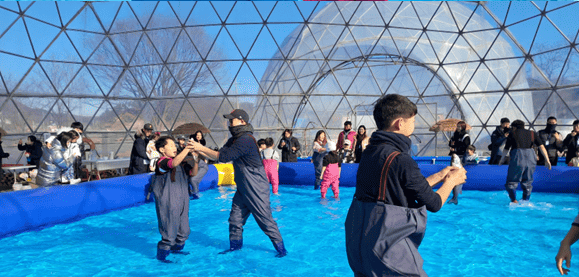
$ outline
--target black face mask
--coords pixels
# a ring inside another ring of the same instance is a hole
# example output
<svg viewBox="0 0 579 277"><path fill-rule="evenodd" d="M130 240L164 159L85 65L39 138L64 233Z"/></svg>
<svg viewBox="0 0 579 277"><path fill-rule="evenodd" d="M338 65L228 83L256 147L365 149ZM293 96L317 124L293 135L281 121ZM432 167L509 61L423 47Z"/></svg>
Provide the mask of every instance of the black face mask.
<svg viewBox="0 0 579 277"><path fill-rule="evenodd" d="M556 130L555 130L557 126L557 124L547 124L546 130L549 132L554 133L552 132L556 132Z"/></svg>
<svg viewBox="0 0 579 277"><path fill-rule="evenodd" d="M508 133L510 130L510 128L504 128L503 131L504 133Z"/></svg>

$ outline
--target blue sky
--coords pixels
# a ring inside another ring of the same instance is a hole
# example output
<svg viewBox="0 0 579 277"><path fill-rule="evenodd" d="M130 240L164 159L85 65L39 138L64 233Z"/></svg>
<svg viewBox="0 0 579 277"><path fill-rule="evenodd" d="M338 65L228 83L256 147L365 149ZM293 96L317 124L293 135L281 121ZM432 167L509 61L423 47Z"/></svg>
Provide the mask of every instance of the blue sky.
<svg viewBox="0 0 579 277"><path fill-rule="evenodd" d="M261 19L255 9L254 4L263 17L267 16L274 6L275 2L238 2L232 10L234 2L214 2L217 15L208 2L199 2L186 24L217 24L213 27L206 27L205 30L212 39L221 31L216 43L228 59L241 59L241 55L246 55L259 31L262 27ZM268 26L278 44L299 25L302 19L293 2L279 2L268 20ZM56 25L60 25L59 12L64 23L68 22L84 3L71 1L58 3L58 11L53 2L37 2L27 11L28 15ZM34 56L23 25L20 19L0 40L0 50L30 57ZM33 40L37 56L49 44L59 29L32 19L26 19L26 23ZM267 67L267 61L248 61L257 79L257 83L247 68L242 68L237 78L238 87L245 93L256 92L256 86ZM13 75L16 80L28 69L33 61L0 53L0 69L3 75ZM64 35L60 35L42 58L54 56L61 60L76 62L81 61ZM277 49L265 27L247 58L252 59L266 59L273 56ZM569 38L573 40L579 24L570 10L562 9L549 14L554 21ZM526 49L531 45L539 17L508 27ZM512 2L511 10L505 24L509 25L539 13L531 2ZM68 26L72 29L82 29L97 32L104 32L90 11L86 11ZM106 29L110 26L120 4L121 3L94 3L95 7ZM535 43L555 43L564 39L551 24L542 24ZM150 14L157 2L140 2L131 4L142 23L150 19L142 14ZM67 31L83 57L87 55L93 50L80 46L87 35L81 32ZM179 18L184 21L195 2L171 2ZM18 15L0 8L0 34ZM490 2L486 5L503 21L508 7L505 2ZM297 2L305 18L313 12L317 2ZM243 53L239 53L225 31L221 29L219 16L224 21L230 11L227 29ZM174 15L167 2L161 2L154 14ZM239 62L227 64L230 81L237 72ZM119 12L118 18L134 18L126 4ZM0 2L0 6L10 9L18 9L18 2ZM547 11L570 3L569 2L548 2ZM324 5L334 4L324 1L317 6L318 11ZM20 2L21 8L25 9L31 2ZM538 7L544 8L545 2L537 2ZM235 25L242 22L256 23L248 25ZM73 71L79 65L67 65ZM179 22L174 19L173 21L176 26ZM288 24L274 24L279 22L285 22ZM153 28L158 27L152 22ZM117 31L113 27L111 32Z"/></svg>

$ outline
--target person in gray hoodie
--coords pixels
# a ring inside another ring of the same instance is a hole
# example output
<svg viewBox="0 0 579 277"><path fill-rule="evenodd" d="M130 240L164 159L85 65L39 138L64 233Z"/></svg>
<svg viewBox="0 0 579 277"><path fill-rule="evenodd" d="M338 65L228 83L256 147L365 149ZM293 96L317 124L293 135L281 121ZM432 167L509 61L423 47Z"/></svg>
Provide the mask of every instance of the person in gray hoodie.
<svg viewBox="0 0 579 277"><path fill-rule="evenodd" d="M275 257L282 257L287 255L283 240L276 223L273 218L270 203L270 195L269 184L256 141L253 135L253 128L248 122L250 117L243 109L237 109L223 116L229 120L229 129L232 136L218 152L207 148L197 142L192 142L195 151L199 152L219 162L233 162L235 181L237 189L232 201L232 207L229 219L229 230L230 248L219 254L223 254L241 249L243 244L243 228L248 218L252 214L261 230L269 237L278 253Z"/></svg>

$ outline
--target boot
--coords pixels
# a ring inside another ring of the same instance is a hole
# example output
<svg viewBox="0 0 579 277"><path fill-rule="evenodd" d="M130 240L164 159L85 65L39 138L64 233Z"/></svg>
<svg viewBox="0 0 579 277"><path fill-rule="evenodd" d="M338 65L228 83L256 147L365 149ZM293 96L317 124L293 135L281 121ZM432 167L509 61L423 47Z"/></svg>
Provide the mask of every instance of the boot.
<svg viewBox="0 0 579 277"><path fill-rule="evenodd" d="M240 250L242 247L243 243L243 239L239 239L241 240L230 240L230 249L221 252L218 254L225 254L233 251Z"/></svg>
<svg viewBox="0 0 579 277"><path fill-rule="evenodd" d="M284 242L282 241L277 243L273 242L275 250L276 249L278 253L275 257L281 258L287 255L287 250L285 249Z"/></svg>
<svg viewBox="0 0 579 277"><path fill-rule="evenodd" d="M170 248L170 252L176 254L186 255L190 254L190 253L186 251L182 251L184 247L184 243L183 245L175 245Z"/></svg>
<svg viewBox="0 0 579 277"><path fill-rule="evenodd" d="M172 261L168 260L166 260L167 256L169 255L171 251L169 250L165 250L158 248L157 249L157 254L156 258L160 261L166 263L173 263Z"/></svg>

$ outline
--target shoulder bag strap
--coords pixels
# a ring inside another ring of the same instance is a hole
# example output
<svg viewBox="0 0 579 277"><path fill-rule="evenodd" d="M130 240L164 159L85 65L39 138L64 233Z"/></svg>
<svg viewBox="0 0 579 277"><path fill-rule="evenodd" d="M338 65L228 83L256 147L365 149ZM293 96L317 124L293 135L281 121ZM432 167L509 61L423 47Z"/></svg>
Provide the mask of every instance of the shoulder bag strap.
<svg viewBox="0 0 579 277"><path fill-rule="evenodd" d="M261 157L261 153L259 151L259 147L256 140L253 136L248 134L248 136L250 136L254 141L257 148L256 149L257 152L259 157Z"/></svg>
<svg viewBox="0 0 579 277"><path fill-rule="evenodd" d="M380 187L378 201L385 202L385 195L387 182L388 172L391 164L394 159L394 158L400 154L401 153L397 151L393 151L387 158L384 164L381 172L380 183Z"/></svg>

